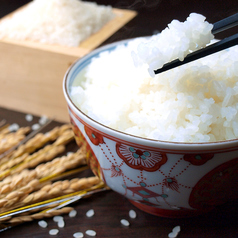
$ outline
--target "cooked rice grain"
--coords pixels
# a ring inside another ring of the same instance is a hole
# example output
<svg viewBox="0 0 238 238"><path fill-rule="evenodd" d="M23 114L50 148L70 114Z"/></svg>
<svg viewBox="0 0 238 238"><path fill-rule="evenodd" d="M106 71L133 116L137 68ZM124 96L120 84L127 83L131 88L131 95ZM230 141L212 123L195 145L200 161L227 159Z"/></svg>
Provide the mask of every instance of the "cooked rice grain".
<svg viewBox="0 0 238 238"><path fill-rule="evenodd" d="M154 78L150 76L147 69L148 65L144 64L136 68L130 53L137 50L140 44L147 41L147 39L139 39L132 40L126 45L120 45L110 52L102 52L98 57L93 59L89 66L86 68L85 79L80 82L80 75L75 80L74 84L71 89L71 96L76 105L87 115L97 121L109 127L134 135L157 140L177 142L210 142L228 140L238 138L238 46L223 51L157 75ZM202 38L192 43L202 46L204 41L208 42L205 36L205 40ZM166 46L166 38L160 44L158 48L170 50ZM177 55L184 52L188 50L177 47ZM191 25L192 30L195 25ZM178 46L182 43L179 41ZM140 53L143 54L142 48Z"/></svg>

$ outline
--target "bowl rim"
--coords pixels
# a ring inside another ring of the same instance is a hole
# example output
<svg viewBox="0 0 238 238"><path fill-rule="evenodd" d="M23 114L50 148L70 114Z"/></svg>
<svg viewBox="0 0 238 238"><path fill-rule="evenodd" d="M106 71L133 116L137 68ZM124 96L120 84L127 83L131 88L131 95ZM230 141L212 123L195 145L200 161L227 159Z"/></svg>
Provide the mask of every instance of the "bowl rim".
<svg viewBox="0 0 238 238"><path fill-rule="evenodd" d="M119 133L120 135L128 137L128 136L133 138L136 140L143 140L148 142L149 144L150 142L154 143L177 146L200 147L201 149L205 149L205 147L215 147L213 146L220 147L220 145L223 149L228 148L234 147L238 147L238 138L236 139L224 140L220 141L208 142L185 142L167 141L159 140L148 138L146 138L139 136L131 134L112 128L97 121L90 117L86 114L79 108L77 106L73 101L70 96L69 92L68 83L70 74L82 63L86 61L90 58L93 58L93 55L97 55L99 53L103 51L106 51L118 45L127 43L134 39L145 38L147 37L138 37L134 38L131 38L124 40L117 41L97 48L92 51L86 55L82 57L75 60L67 70L64 76L63 81L63 92L66 100L69 106L76 112L80 114L85 118L87 118L87 120L92 122L101 128L103 128L107 130L107 131L111 131L115 133Z"/></svg>

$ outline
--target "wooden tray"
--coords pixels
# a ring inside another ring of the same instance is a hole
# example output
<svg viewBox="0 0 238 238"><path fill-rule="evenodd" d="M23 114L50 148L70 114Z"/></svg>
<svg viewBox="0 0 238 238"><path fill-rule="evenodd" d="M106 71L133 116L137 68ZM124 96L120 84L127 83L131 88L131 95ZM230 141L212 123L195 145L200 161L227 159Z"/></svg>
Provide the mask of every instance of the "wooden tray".
<svg viewBox="0 0 238 238"><path fill-rule="evenodd" d="M66 102L63 95L62 86L63 77L69 67L75 60L84 56L103 43L107 39L137 15L136 11L117 9L112 9L116 17L109 22L99 31L80 44L79 47L65 47L57 45L50 45L27 41L20 41L9 39L0 40L0 106L7 108L41 116L46 115L63 122L68 121L68 116ZM10 17L14 12L4 17L5 18ZM19 11L23 8L20 8L16 11Z"/></svg>

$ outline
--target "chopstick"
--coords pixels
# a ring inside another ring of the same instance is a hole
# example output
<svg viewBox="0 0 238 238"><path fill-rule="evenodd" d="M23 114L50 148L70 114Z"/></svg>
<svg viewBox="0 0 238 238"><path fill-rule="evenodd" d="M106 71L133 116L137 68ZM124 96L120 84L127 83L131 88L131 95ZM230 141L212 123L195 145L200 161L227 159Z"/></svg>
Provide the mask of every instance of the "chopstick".
<svg viewBox="0 0 238 238"><path fill-rule="evenodd" d="M215 34L216 34L223 31L233 27L237 25L238 25L238 13L235 14L230 16L215 23L213 25L212 33Z"/></svg>
<svg viewBox="0 0 238 238"><path fill-rule="evenodd" d="M186 56L182 62L178 59L176 59L168 63L164 64L162 68L154 70L154 73L157 74L161 73L174 68L185 64L193 61L220 51L229 48L238 44L238 33L234 35L233 35L213 44L210 45L204 48L191 53ZM238 13L235 14L218 22L213 25L212 33L215 34L228 29L230 28L238 25Z"/></svg>
<svg viewBox="0 0 238 238"><path fill-rule="evenodd" d="M181 61L178 59L172 61L166 64L161 68L154 71L155 74L158 74L174 68L185 64L201 58L220 51L231 47L238 44L238 33L234 35L226 38L218 42L208 46L205 48L201 49L189 54L185 57L183 61Z"/></svg>

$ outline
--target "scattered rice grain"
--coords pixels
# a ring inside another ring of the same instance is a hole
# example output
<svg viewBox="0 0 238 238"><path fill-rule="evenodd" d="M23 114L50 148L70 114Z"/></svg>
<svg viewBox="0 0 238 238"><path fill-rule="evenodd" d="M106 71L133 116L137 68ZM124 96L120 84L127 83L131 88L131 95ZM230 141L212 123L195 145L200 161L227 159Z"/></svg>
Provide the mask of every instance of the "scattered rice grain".
<svg viewBox="0 0 238 238"><path fill-rule="evenodd" d="M129 221L125 220L127 219L123 219L120 221L123 226L129 226L130 225Z"/></svg>
<svg viewBox="0 0 238 238"><path fill-rule="evenodd" d="M8 129L10 130L8 131L14 132L12 131L16 131L21 127L16 123L14 123L10 125Z"/></svg>
<svg viewBox="0 0 238 238"><path fill-rule="evenodd" d="M77 232L73 234L73 237L78 238L83 238L84 236L82 232Z"/></svg>
<svg viewBox="0 0 238 238"><path fill-rule="evenodd" d="M85 233L89 236L96 236L96 232L93 230L87 230Z"/></svg>
<svg viewBox="0 0 238 238"><path fill-rule="evenodd" d="M59 228L63 228L65 225L65 223L63 219L58 221L58 226Z"/></svg>
<svg viewBox="0 0 238 238"><path fill-rule="evenodd" d="M49 232L50 235L57 235L59 232L59 230L57 229L51 229Z"/></svg>
<svg viewBox="0 0 238 238"><path fill-rule="evenodd" d="M176 232L172 232L168 234L168 237L171 238L176 238L178 233Z"/></svg>
<svg viewBox="0 0 238 238"><path fill-rule="evenodd" d="M94 216L95 213L93 209L91 209L87 211L86 215L87 217L91 217Z"/></svg>
<svg viewBox="0 0 238 238"><path fill-rule="evenodd" d="M39 124L35 124L33 125L32 126L32 130L37 130L41 127L40 126Z"/></svg>
<svg viewBox="0 0 238 238"><path fill-rule="evenodd" d="M39 124L43 125L48 121L48 117L44 116L42 116L39 120Z"/></svg>
<svg viewBox="0 0 238 238"><path fill-rule="evenodd" d="M49 225L48 224L46 221L42 220L41 219L38 223L39 226L43 228L45 228Z"/></svg>
<svg viewBox="0 0 238 238"><path fill-rule="evenodd" d="M176 238L179 233L181 230L180 226L175 226L172 231L172 232L168 234L168 237L171 238Z"/></svg>
<svg viewBox="0 0 238 238"><path fill-rule="evenodd" d="M77 211L76 210L72 210L71 212L70 210L69 217L75 217L77 215Z"/></svg>
<svg viewBox="0 0 238 238"><path fill-rule="evenodd" d="M54 222L58 222L64 219L63 218L62 216L54 216L53 219Z"/></svg>
<svg viewBox="0 0 238 238"><path fill-rule="evenodd" d="M33 115L29 114L26 114L25 118L27 122L28 121L29 122L33 120Z"/></svg>
<svg viewBox="0 0 238 238"><path fill-rule="evenodd" d="M129 217L133 219L136 218L137 215L135 211L134 210L130 210L129 213Z"/></svg>
<svg viewBox="0 0 238 238"><path fill-rule="evenodd" d="M172 231L178 233L182 230L181 229L180 226L175 226Z"/></svg>

